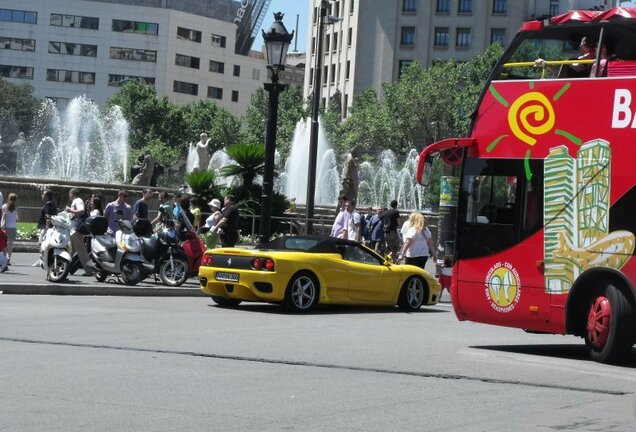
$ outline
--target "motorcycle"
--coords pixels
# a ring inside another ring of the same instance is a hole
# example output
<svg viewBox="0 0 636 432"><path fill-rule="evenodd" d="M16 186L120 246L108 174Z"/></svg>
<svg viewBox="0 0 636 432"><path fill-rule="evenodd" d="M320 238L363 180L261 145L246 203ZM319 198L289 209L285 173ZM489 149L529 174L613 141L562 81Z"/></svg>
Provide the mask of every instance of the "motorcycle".
<svg viewBox="0 0 636 432"><path fill-rule="evenodd" d="M46 272L46 279L53 282L59 282L65 280L75 265L72 254L71 237L71 218L68 213L63 212L50 218L52 227L47 230L40 247L40 258L43 268Z"/></svg>
<svg viewBox="0 0 636 432"><path fill-rule="evenodd" d="M87 265L94 270L97 281L104 282L110 273L121 277L124 283L128 285L137 285L146 275L143 269L143 259L140 253L141 243L134 231L131 222L127 220L117 220L119 228L114 238L107 234L108 222L104 216L94 216L88 218L86 223L91 236L90 255L91 260Z"/></svg>
<svg viewBox="0 0 636 432"><path fill-rule="evenodd" d="M153 235L152 227L150 223L147 219L139 219L133 224L133 229L136 235L140 238L141 244L141 255L143 259L143 269L146 274L151 274L158 275L161 280L165 285L173 287L181 286L187 279L189 275L189 271L188 258L179 244L176 233L174 229L174 224L171 220L162 231Z"/></svg>

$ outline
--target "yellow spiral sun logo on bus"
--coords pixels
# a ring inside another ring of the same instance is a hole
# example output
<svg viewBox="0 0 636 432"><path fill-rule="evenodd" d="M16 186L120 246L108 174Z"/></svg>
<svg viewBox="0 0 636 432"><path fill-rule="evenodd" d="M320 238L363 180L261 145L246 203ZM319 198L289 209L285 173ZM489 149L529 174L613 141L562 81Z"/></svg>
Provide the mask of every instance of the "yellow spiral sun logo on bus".
<svg viewBox="0 0 636 432"><path fill-rule="evenodd" d="M534 90L535 85L532 81L528 83L530 91L521 95L511 104L498 92L493 84L489 85L489 90L493 97L502 105L508 109L508 122L512 135L523 143L531 147L535 145L541 137L551 132L564 137L577 145L582 145L582 140L567 131L556 128L556 113L553 105L565 94L570 87L572 83L565 83L551 98L540 92ZM487 153L492 152L499 143L510 136L507 134L503 134L494 139L486 148ZM530 170L529 160L531 156L531 149L527 149L525 156L524 165L527 179L531 178L532 174Z"/></svg>
<svg viewBox="0 0 636 432"><path fill-rule="evenodd" d="M537 143L536 137L545 134L551 131L555 124L555 113L551 103L547 97L541 93L537 92L529 92L516 99L510 107L508 114L508 124L513 134L522 141L531 146Z"/></svg>
<svg viewBox="0 0 636 432"><path fill-rule="evenodd" d="M493 309L499 312L506 313L512 311L519 301L521 294L520 278L517 270L508 262L498 262L490 268L485 279L485 293L487 298L490 302Z"/></svg>

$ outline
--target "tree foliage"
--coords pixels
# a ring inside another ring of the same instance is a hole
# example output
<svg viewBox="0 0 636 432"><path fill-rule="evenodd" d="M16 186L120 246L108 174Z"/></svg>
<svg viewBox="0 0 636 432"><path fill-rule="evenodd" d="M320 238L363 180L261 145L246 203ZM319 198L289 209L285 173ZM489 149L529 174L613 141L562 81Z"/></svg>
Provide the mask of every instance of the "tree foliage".
<svg viewBox="0 0 636 432"><path fill-rule="evenodd" d="M19 132L24 132L28 135L31 131L32 124L38 110L39 100L32 95L34 90L32 86L28 84L13 84L4 79L0 78L0 134L6 142L10 142L17 138Z"/></svg>
<svg viewBox="0 0 636 432"><path fill-rule="evenodd" d="M308 110L303 106L302 89L298 87L290 87L279 94L279 102L277 124L277 128L276 147L283 158L286 158L290 151L296 125L300 120L308 116ZM269 104L269 94L263 89L258 89L253 96L251 105L248 108L243 120L244 132L244 142L259 143L265 143L265 138Z"/></svg>
<svg viewBox="0 0 636 432"><path fill-rule="evenodd" d="M109 105L119 105L130 125L130 144L132 149L144 149L151 140L159 140L169 148L178 149L181 156L186 154L189 142L198 142L200 132L207 132L211 140L211 151L236 143L240 140L240 120L227 111L210 101L200 100L184 105L178 105L170 102L166 96L158 97L152 85L143 85L135 81L131 81L124 86L114 95L109 100Z"/></svg>
<svg viewBox="0 0 636 432"><path fill-rule="evenodd" d="M251 186L256 176L264 173L265 155L265 148L263 144L235 144L226 148L226 152L231 159L235 160L233 164L227 165L221 168L220 173L223 177L238 176L242 178L242 185L247 188Z"/></svg>

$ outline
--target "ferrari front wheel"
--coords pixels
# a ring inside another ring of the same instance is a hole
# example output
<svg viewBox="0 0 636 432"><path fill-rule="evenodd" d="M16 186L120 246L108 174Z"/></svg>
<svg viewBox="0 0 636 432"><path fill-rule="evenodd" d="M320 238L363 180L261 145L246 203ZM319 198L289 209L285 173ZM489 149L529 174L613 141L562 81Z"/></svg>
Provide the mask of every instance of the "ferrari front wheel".
<svg viewBox="0 0 636 432"><path fill-rule="evenodd" d="M401 289L398 300L398 307L404 311L411 312L419 310L423 303L425 290L423 281L419 277L413 276L406 280Z"/></svg>
<svg viewBox="0 0 636 432"><path fill-rule="evenodd" d="M318 303L319 287L315 276L307 272L302 272L295 275L290 281L287 287L284 302L284 306L289 310L295 312L301 312L308 311Z"/></svg>

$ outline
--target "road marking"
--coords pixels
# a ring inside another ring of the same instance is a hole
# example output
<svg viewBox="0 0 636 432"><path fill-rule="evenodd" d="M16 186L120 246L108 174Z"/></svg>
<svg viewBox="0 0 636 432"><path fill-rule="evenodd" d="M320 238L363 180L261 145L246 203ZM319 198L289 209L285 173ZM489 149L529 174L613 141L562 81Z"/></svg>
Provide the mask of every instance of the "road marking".
<svg viewBox="0 0 636 432"><path fill-rule="evenodd" d="M136 352L178 355L226 360L306 367L357 371L363 372L437 379L452 380L463 380L481 382L491 384L518 385L522 386L598 394L622 396L632 394L632 392L616 391L586 387L581 387L527 382L518 380L512 380L489 378L457 374L430 373L392 369L363 367L314 362L262 358L256 357L236 356L223 354L203 353L188 351L168 350L133 347L75 343L14 338L0 337L0 341L19 343L60 346L97 349L116 350Z"/></svg>

